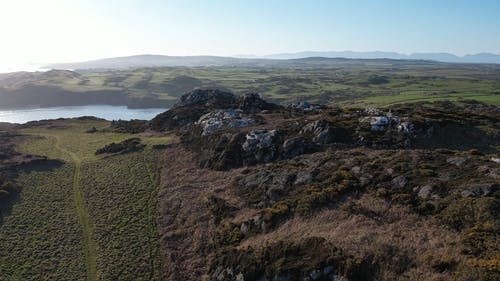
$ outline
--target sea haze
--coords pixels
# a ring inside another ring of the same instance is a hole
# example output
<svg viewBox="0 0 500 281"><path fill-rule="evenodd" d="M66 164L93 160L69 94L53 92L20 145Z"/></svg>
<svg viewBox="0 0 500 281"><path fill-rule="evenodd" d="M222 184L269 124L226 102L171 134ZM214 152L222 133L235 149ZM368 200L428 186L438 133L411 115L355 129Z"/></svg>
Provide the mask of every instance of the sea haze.
<svg viewBox="0 0 500 281"><path fill-rule="evenodd" d="M150 120L158 114L168 110L163 108L130 109L125 106L97 105L88 105L86 106L72 106L58 107L42 108L22 109L0 110L0 122L19 123L25 123L31 121L36 121L48 119L67 118L74 118L84 116L93 116L109 120L130 120L135 119L146 120Z"/></svg>

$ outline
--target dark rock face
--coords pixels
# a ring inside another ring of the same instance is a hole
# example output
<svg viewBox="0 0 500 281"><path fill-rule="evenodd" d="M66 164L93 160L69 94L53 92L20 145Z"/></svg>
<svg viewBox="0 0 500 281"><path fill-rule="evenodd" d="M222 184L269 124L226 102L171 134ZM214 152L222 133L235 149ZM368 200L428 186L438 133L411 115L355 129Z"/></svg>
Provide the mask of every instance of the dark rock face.
<svg viewBox="0 0 500 281"><path fill-rule="evenodd" d="M287 159L295 157L304 154L305 148L304 138L300 137L296 137L288 139L283 143L282 150L283 148L283 157Z"/></svg>
<svg viewBox="0 0 500 281"><path fill-rule="evenodd" d="M243 95L240 99L239 104L239 108L246 112L251 113L255 113L260 112L264 110L272 110L277 109L280 107L275 104L269 103L262 99L260 95L256 93L250 93Z"/></svg>
<svg viewBox="0 0 500 281"><path fill-rule="evenodd" d="M149 127L154 130L158 131L175 130L181 129L196 122L200 117L209 112L206 107L202 106L189 106L185 107L181 107L173 108L165 112L158 115L149 122Z"/></svg>
<svg viewBox="0 0 500 281"><path fill-rule="evenodd" d="M207 106L213 108L220 108L218 109L227 108L233 108L237 106L238 101L237 97L233 94L229 92L224 91L217 89L197 89L181 96L179 101L174 107L174 108L178 107L198 105L202 105Z"/></svg>

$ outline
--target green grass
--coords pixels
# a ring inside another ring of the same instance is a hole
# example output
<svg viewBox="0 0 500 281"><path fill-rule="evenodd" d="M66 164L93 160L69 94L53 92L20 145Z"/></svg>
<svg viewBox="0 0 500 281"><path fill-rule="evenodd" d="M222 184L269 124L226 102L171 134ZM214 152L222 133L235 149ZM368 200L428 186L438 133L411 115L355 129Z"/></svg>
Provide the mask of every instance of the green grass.
<svg viewBox="0 0 500 281"><path fill-rule="evenodd" d="M10 214L4 214L4 220L0 226L0 279L9 281L26 280L86 280L86 266L82 233L74 208L72 183L73 179L74 167L70 164L66 164L52 171L41 171L22 172L18 179L18 183L23 187L20 197L15 203Z"/></svg>
<svg viewBox="0 0 500 281"><path fill-rule="evenodd" d="M169 85L176 78L182 76L190 76L197 79L197 83L184 85L180 91L188 91L196 86L209 87L221 87L229 89L237 94L248 92L257 92L274 102L285 103L304 101L339 104L350 106L356 105L387 106L394 103L421 101L472 99L495 105L500 105L500 66L486 65L432 64L419 65L408 62L391 64L387 62L369 62L361 64L348 61L344 63L321 66L316 65L296 67L212 67L193 68L179 67L147 68L132 70L101 72L85 72L78 76L58 76L45 78L29 83L58 87L78 94L93 91L111 90L117 93L122 91L127 93L126 99L131 104L140 105L144 98L152 99L166 105L172 105L180 94ZM370 76L384 76L388 82L380 84L373 84ZM12 85L23 85L22 79Z"/></svg>
<svg viewBox="0 0 500 281"><path fill-rule="evenodd" d="M23 188L18 201L14 203L11 214L7 214L0 228L0 280L158 280L161 262L159 248L157 191L158 187L157 162L160 151L153 149L152 144L167 144L169 140L166 136L141 137L147 147L142 151L121 155L95 156L94 151L112 142L118 142L131 137L131 135L108 132L89 134L84 132L94 126L101 129L109 125L107 121L85 120L54 121L60 128L34 127L21 131L29 137L20 147L23 152L42 155L63 160L64 164L51 170L22 172L18 181Z"/></svg>
<svg viewBox="0 0 500 281"><path fill-rule="evenodd" d="M465 99L470 99L479 101L495 105L500 105L500 95L492 95L470 94L465 93L459 94L442 94L430 93L423 91L408 91L400 94L392 95L384 95L368 97L358 101L354 102L350 102L351 105L362 106L371 106L380 107L387 106L400 103L417 102L425 101L430 102L443 100L454 101L459 101Z"/></svg>
<svg viewBox="0 0 500 281"><path fill-rule="evenodd" d="M75 205L75 209L82 231L83 243L86 262L86 272L87 280L92 281L97 280L96 265L96 250L95 241L93 236L94 232L94 227L85 206L85 201L81 186L82 170L81 172L82 158L73 152L60 146L61 139L58 134L48 134L50 133L42 135L49 139L52 138L54 141L54 148L58 150L63 154L69 156L74 167L73 184L72 182L73 190L73 198Z"/></svg>

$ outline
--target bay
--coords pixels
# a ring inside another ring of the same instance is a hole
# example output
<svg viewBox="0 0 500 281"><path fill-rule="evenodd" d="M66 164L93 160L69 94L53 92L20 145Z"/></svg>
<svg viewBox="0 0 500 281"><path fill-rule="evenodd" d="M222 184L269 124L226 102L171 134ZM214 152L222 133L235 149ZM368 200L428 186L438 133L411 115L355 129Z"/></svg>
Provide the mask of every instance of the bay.
<svg viewBox="0 0 500 281"><path fill-rule="evenodd" d="M73 118L85 116L92 116L108 120L130 120L135 119L146 120L150 120L160 113L168 110L164 108L154 108L134 109L123 106L101 105L87 105L85 106L68 106L60 107L38 108L32 108L14 109L8 110L4 109L0 109L0 122L19 123L25 123L31 121L36 121L48 119L69 118Z"/></svg>

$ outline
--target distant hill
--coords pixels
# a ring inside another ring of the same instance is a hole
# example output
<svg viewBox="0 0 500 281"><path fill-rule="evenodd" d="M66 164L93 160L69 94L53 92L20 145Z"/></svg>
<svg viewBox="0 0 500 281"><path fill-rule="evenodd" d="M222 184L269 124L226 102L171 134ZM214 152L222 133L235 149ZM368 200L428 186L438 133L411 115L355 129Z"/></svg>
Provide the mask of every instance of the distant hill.
<svg viewBox="0 0 500 281"><path fill-rule="evenodd" d="M482 53L467 55L462 57L447 53L414 53L409 55L393 52L382 52L378 51L370 52L336 51L320 52L312 51L303 51L305 52L275 54L261 57L254 57L257 58L280 59L292 59L312 57L339 58L364 59L378 59L382 58L389 59L416 60L429 60L442 62L461 63L483 63L500 64L500 55L489 53Z"/></svg>
<svg viewBox="0 0 500 281"><path fill-rule="evenodd" d="M152 55L141 55L111 58L82 62L53 64L44 66L41 68L48 69L93 70L131 70L139 68L162 67L265 67L280 67L284 68L289 67L318 66L331 66L340 67L344 65L354 65L391 64L395 65L406 64L438 64L441 62L431 61L427 61L420 59L393 59L369 57L356 59L352 59L341 57L329 57L323 56L321 52L318 56L307 56L303 57L299 55L287 59L275 58L243 58L229 57L207 56L174 56Z"/></svg>
<svg viewBox="0 0 500 281"><path fill-rule="evenodd" d="M136 55L134 56L108 58L83 62L53 64L42 67L48 69L131 69L145 67L177 67L181 66L186 67L216 66L239 65L247 63L256 63L264 59L247 59L227 57L209 56L175 56L153 55Z"/></svg>
<svg viewBox="0 0 500 281"><path fill-rule="evenodd" d="M261 57L251 56L230 57L210 56L175 56L153 55L140 55L110 58L81 62L52 64L41 67L47 69L118 69L134 69L144 67L210 67L233 66L242 66L283 67L301 65L308 62L302 59L313 58L316 64L320 60L324 60L324 63L332 64L345 62L345 59L371 60L376 59L380 59L410 61L429 61L453 63L481 63L500 64L500 55L488 53L484 53L469 55L462 57L447 53L416 53L408 55L392 52L354 52L350 51L334 52L319 52L307 51L305 52L276 54Z"/></svg>

